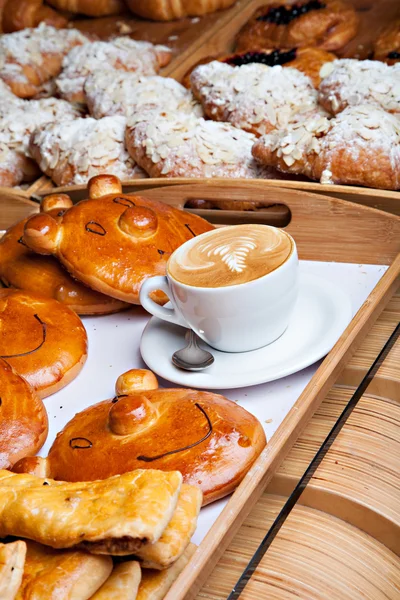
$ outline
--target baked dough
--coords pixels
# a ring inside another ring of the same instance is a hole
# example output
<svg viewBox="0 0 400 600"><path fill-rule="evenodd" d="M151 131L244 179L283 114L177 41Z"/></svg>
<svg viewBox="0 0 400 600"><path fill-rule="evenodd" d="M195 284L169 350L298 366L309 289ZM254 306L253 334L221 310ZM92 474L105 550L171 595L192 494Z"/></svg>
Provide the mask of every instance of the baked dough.
<svg viewBox="0 0 400 600"><path fill-rule="evenodd" d="M18 186L23 181L30 181L40 174L39 170L33 161L22 154L9 148L8 145L0 142L0 186L9 187Z"/></svg>
<svg viewBox="0 0 400 600"><path fill-rule="evenodd" d="M349 3L342 0L298 0L294 3L278 2L259 7L249 21L240 31L237 37L237 50L241 52L255 50L266 47L287 48L306 46L315 46L328 51L336 51L341 49L357 34L359 19L354 7Z"/></svg>
<svg viewBox="0 0 400 600"><path fill-rule="evenodd" d="M1 356L43 397L50 395L65 386L78 375L87 357L87 337L85 329L80 319L72 310L55 300L36 295L22 290L0 289L0 340Z"/></svg>
<svg viewBox="0 0 400 600"><path fill-rule="evenodd" d="M234 67L218 61L196 67L191 76L191 83L194 96L201 102L205 114L213 120L230 122L234 126L258 135L262 135L276 128L283 127L296 117L302 119L304 114L317 110L317 93L312 84L311 80L298 70L279 66L270 67L255 63Z"/></svg>
<svg viewBox="0 0 400 600"><path fill-rule="evenodd" d="M57 89L61 97L71 102L85 103L84 87L85 79L97 70L122 70L143 75L154 75L171 60L171 53L169 48L147 42L133 40L128 37L119 37L107 42L98 41L79 47L74 48L65 58L62 65L63 69L61 74L56 80Z"/></svg>
<svg viewBox="0 0 400 600"><path fill-rule="evenodd" d="M397 117L386 112L382 109L371 105L361 105L347 108L331 120L322 117L296 124L285 130L273 132L259 139L253 148L253 155L264 164L273 166L286 173L302 174L327 184L337 183L341 184L360 185L375 188L396 190L400 188L400 123Z"/></svg>
<svg viewBox="0 0 400 600"><path fill-rule="evenodd" d="M57 222L49 215L43 214L35 215L29 219L25 226L24 240L29 247L42 254L54 254L73 276L98 291L118 299L135 304L139 304L139 289L145 278L165 274L166 263L171 253L186 240L213 228L208 222L194 215L173 208L163 203L136 196L122 194L121 182L114 176L101 175L89 181L89 200L76 204ZM102 260L97 259L101 254Z"/></svg>
<svg viewBox="0 0 400 600"><path fill-rule="evenodd" d="M112 572L113 564L110 556L97 556L81 551L74 550L70 551L61 551L27 540L27 550L22 583L15 600L88 600L107 579Z"/></svg>
<svg viewBox="0 0 400 600"><path fill-rule="evenodd" d="M41 400L29 384L19 375L13 369L5 360L0 359L0 387L1 391L0 410L0 469L7 469L14 465L17 461L28 455L32 455L39 451L46 439L48 431L48 420L46 410Z"/></svg>
<svg viewBox="0 0 400 600"><path fill-rule="evenodd" d="M391 113L400 114L400 63L390 67L383 62L367 60L361 61L353 59L341 59L325 65L322 70L323 79L320 86L319 102L327 111L334 115L342 111L349 106L358 106L362 104L368 104L380 107Z"/></svg>
<svg viewBox="0 0 400 600"><path fill-rule="evenodd" d="M138 562L131 560L115 565L111 575L98 591L89 600L136 600L141 578L141 569Z"/></svg>
<svg viewBox="0 0 400 600"><path fill-rule="evenodd" d="M400 62L400 18L399 18L385 28L374 43L374 59L385 62L390 65Z"/></svg>
<svg viewBox="0 0 400 600"><path fill-rule="evenodd" d="M123 0L47 0L49 4L60 10L67 11L73 13L80 13L88 16L97 17L105 16L119 13L124 11L125 7Z"/></svg>
<svg viewBox="0 0 400 600"><path fill-rule="evenodd" d="M56 28L65 28L68 23L68 19L48 6L44 5L43 0L8 0L4 8L3 19L2 23L4 32L9 33L27 28L32 28L37 27L42 21L47 24Z"/></svg>
<svg viewBox="0 0 400 600"><path fill-rule="evenodd" d="M54 298L80 315L108 314L122 310L130 306L125 303L90 289L71 277L55 258L36 254L29 250L22 242L26 218L7 230L0 240L0 278L5 286L21 289L50 298ZM51 214L56 215L63 210L61 208L56 210ZM46 202L54 200L54 196L48 196ZM70 205L73 204L67 196Z"/></svg>
<svg viewBox="0 0 400 600"><path fill-rule="evenodd" d="M164 21L169 21L183 18L189 16L200 16L212 12L230 7L237 0L126 0L128 7L136 14L149 19Z"/></svg>
<svg viewBox="0 0 400 600"><path fill-rule="evenodd" d="M40 90L42 85L60 72L63 57L75 46L84 44L88 42L88 38L76 29L57 29L42 22L37 28L30 28L0 36L0 78L8 84L16 95L22 98L30 98L36 95Z"/></svg>
<svg viewBox="0 0 400 600"><path fill-rule="evenodd" d="M22 541L17 541L12 543L4 544L0 543L0 596L1 600L15 600L21 584L24 568L26 549L26 543Z"/></svg>
<svg viewBox="0 0 400 600"><path fill-rule="evenodd" d="M105 480L86 483L68 483L39 478L31 475L16 474L3 470L0 474L0 537L9 536L24 537L54 548L86 549L95 554L129 555L139 550L142 545L157 542L171 519L177 503L182 477L179 472L167 472L151 470L142 470L115 476Z"/></svg>
<svg viewBox="0 0 400 600"><path fill-rule="evenodd" d="M139 76L134 73L119 71L97 71L86 79L84 89L89 111L95 119L111 115L122 115L126 117L132 117L149 110L156 110L161 113L165 111L191 113L202 116L201 106L195 101L191 93L174 79L160 76Z"/></svg>
<svg viewBox="0 0 400 600"><path fill-rule="evenodd" d="M181 558L177 561L168 569L161 571L146 569L142 570L142 578L136 598L136 600L163 600L170 588L187 565L196 550L196 546L194 544L190 544Z"/></svg>
<svg viewBox="0 0 400 600"><path fill-rule="evenodd" d="M125 148L125 139L126 119L121 116L111 116L98 120L91 118L80 118L70 122L54 123L36 130L31 137L29 150L31 155L37 162L44 173L51 177L57 186L84 185L94 176L105 173L118 176L123 181L145 176L141 169L137 167Z"/></svg>

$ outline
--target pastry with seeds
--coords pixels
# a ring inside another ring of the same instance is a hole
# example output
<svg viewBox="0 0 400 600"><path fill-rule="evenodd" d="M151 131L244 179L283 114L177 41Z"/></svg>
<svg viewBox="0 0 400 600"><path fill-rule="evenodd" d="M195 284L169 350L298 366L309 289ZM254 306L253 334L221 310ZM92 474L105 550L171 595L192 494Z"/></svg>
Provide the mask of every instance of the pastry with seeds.
<svg viewBox="0 0 400 600"><path fill-rule="evenodd" d="M393 65L400 62L400 19L397 19L382 31L382 32L374 43L374 59L377 60L382 61L390 65Z"/></svg>
<svg viewBox="0 0 400 600"><path fill-rule="evenodd" d="M15 600L18 598L17 593L20 587L22 579L25 561L26 551L26 543L23 541L18 541L4 544L0 543L0 598L3 600Z"/></svg>
<svg viewBox="0 0 400 600"><path fill-rule="evenodd" d="M358 32L359 18L356 11L352 5L342 0L298 0L292 4L278 2L258 8L246 25L242 28L237 37L237 44L236 48L239 52L252 50L265 47L286 48L309 46L315 46L327 51L336 51L342 49Z"/></svg>
<svg viewBox="0 0 400 600"><path fill-rule="evenodd" d="M258 140L253 148L253 156L263 164L271 165L286 173L302 174L326 184L350 184L382 189L396 190L400 188L400 123L399 118L378 107L368 104L348 107L331 120L321 117L295 124L286 129L272 132Z"/></svg>

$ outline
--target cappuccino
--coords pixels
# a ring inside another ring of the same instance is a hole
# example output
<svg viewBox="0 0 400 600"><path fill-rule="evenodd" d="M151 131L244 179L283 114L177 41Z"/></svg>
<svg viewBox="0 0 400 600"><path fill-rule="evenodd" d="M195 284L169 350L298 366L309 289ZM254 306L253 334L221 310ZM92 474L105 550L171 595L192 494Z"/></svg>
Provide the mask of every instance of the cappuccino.
<svg viewBox="0 0 400 600"><path fill-rule="evenodd" d="M264 225L255 225L248 224L217 229L202 235L196 240L175 251L168 264L168 272L176 281L190 286L210 288L217 288L243 284L260 278L275 270L288 260L293 251L293 242L291 237L282 230Z"/></svg>

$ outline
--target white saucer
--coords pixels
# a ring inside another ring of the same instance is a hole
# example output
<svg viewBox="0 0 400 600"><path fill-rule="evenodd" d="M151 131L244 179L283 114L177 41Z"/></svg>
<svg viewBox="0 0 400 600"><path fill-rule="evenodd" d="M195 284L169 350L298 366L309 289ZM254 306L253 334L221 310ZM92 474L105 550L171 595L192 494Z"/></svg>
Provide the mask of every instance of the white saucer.
<svg viewBox="0 0 400 600"><path fill-rule="evenodd" d="M351 320L352 310L350 298L331 282L300 271L298 300L288 328L282 336L273 343L258 350L240 353L227 353L216 350L201 342L202 346L212 352L215 358L214 365L201 372L189 372L178 369L171 363L171 356L177 350L185 346L185 328L152 317L143 331L140 347L142 357L149 368L161 377L176 384L203 389L222 389L239 388L276 380L302 370L320 359L330 351Z"/></svg>

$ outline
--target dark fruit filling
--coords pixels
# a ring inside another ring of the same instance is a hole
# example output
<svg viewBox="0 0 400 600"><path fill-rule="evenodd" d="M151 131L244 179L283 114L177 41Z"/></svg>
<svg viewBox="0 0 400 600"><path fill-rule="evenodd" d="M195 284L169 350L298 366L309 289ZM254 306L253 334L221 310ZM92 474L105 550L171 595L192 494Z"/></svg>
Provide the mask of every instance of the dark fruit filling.
<svg viewBox="0 0 400 600"><path fill-rule="evenodd" d="M232 66L240 66L253 63L260 63L269 66L283 65L296 59L296 48L295 48L288 51L281 51L276 49L269 53L263 52L248 52L243 54L239 54L229 58L224 61Z"/></svg>
<svg viewBox="0 0 400 600"><path fill-rule="evenodd" d="M400 52L395 51L391 51L387 56L388 59L400 59Z"/></svg>
<svg viewBox="0 0 400 600"><path fill-rule="evenodd" d="M295 19L314 10L319 10L325 8L327 5L319 0L311 0L303 5L295 4L291 6L281 6L272 8L265 14L257 18L257 21L265 21L279 25L286 25Z"/></svg>

